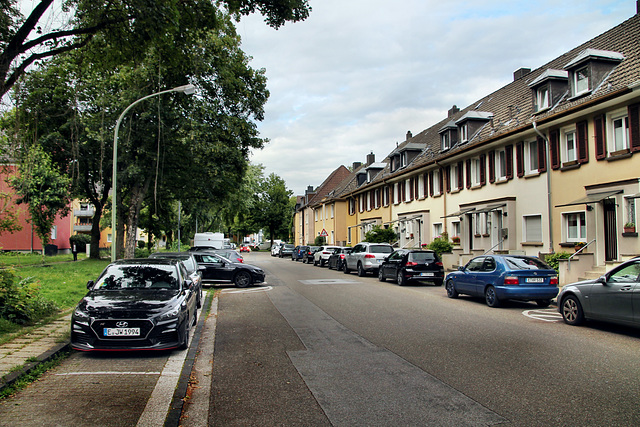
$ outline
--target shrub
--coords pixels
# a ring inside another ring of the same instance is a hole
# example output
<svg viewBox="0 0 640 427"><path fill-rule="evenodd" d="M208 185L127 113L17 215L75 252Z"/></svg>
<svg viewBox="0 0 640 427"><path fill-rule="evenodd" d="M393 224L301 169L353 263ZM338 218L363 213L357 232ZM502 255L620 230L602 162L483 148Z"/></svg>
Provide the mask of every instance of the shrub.
<svg viewBox="0 0 640 427"><path fill-rule="evenodd" d="M453 244L452 244L445 235L441 237L436 237L428 246L428 248L436 252L439 257L443 253L451 252L453 248Z"/></svg>
<svg viewBox="0 0 640 427"><path fill-rule="evenodd" d="M545 256L544 260L548 265L556 270L556 272L559 272L559 260L562 259L568 259L571 255L570 253L566 252L559 252L551 254Z"/></svg>
<svg viewBox="0 0 640 427"><path fill-rule="evenodd" d="M325 245L326 241L326 237L324 236L318 236L315 238L314 245L317 246L321 246Z"/></svg>
<svg viewBox="0 0 640 427"><path fill-rule="evenodd" d="M39 294L39 284L32 278L28 278L21 280L10 269L4 269L0 271L0 317L16 324L25 324L32 323L43 317L53 314L59 310L55 303L46 300Z"/></svg>
<svg viewBox="0 0 640 427"><path fill-rule="evenodd" d="M76 234L69 237L69 240L72 247L75 242L78 252L85 252L86 250L86 245L91 243L91 236L87 234Z"/></svg>
<svg viewBox="0 0 640 427"><path fill-rule="evenodd" d="M134 254L135 258L145 258L149 257L150 253L150 251L146 248L136 248Z"/></svg>
<svg viewBox="0 0 640 427"><path fill-rule="evenodd" d="M392 243L398 240L398 237L394 230L390 228L382 228L379 226L374 226L370 231L366 233L364 241L372 243Z"/></svg>

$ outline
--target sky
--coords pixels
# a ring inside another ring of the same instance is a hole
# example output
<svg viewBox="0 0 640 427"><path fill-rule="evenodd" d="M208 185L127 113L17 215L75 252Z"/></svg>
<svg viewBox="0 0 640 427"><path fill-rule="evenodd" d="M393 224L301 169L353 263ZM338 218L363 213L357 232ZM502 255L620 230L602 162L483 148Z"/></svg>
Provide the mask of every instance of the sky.
<svg viewBox="0 0 640 427"><path fill-rule="evenodd" d="M463 108L511 82L515 71L523 67L535 69L626 20L636 13L636 1L574 0L553 1L371 0L309 0L312 11L307 21L287 24L278 30L268 27L258 14L242 19L237 26L244 51L252 57L251 66L256 69L265 68L270 98L265 107L265 119L257 124L262 138L270 140L263 149L252 152L251 161L265 166L265 174L275 173L284 179L295 195L302 195L308 186L318 187L339 165L351 166L355 162L365 162L367 154L373 152L381 162L410 131L415 135L442 120L453 105Z"/></svg>

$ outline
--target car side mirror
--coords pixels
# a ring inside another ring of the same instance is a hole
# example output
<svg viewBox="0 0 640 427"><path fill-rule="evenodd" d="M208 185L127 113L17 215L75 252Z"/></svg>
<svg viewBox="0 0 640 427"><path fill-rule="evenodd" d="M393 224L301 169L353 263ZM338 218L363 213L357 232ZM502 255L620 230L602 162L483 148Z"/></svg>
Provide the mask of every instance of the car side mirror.
<svg viewBox="0 0 640 427"><path fill-rule="evenodd" d="M604 285L605 284L607 283L607 277L604 275L603 275L596 279L596 283L600 283Z"/></svg>
<svg viewBox="0 0 640 427"><path fill-rule="evenodd" d="M464 271L465 269L465 267L463 266L459 266L458 269L458 271Z"/></svg>
<svg viewBox="0 0 640 427"><path fill-rule="evenodd" d="M184 282L184 288L187 289L191 289L193 286L193 281L190 279L186 279Z"/></svg>
<svg viewBox="0 0 640 427"><path fill-rule="evenodd" d="M95 283L93 280L89 280L86 285L87 289L92 289Z"/></svg>
<svg viewBox="0 0 640 427"><path fill-rule="evenodd" d="M199 265L197 269L197 271L202 272L206 270L206 267L204 266Z"/></svg>

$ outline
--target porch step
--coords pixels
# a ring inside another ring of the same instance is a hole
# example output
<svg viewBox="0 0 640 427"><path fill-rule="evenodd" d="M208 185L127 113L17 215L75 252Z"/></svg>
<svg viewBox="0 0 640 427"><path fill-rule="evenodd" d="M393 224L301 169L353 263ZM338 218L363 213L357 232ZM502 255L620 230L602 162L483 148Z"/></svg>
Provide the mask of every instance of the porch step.
<svg viewBox="0 0 640 427"><path fill-rule="evenodd" d="M606 262L604 266L594 266L592 270L585 272L583 276L578 279L580 280L593 280L598 278L603 275L607 272L623 263L621 262Z"/></svg>

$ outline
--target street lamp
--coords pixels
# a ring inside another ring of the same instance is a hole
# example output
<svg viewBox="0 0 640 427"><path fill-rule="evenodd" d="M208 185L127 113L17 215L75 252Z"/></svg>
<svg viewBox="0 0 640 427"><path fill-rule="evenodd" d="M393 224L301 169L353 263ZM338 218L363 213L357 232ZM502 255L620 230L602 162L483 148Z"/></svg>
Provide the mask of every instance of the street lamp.
<svg viewBox="0 0 640 427"><path fill-rule="evenodd" d="M127 112L133 107L139 103L149 98L172 92L179 92L187 95L191 95L195 93L196 88L193 84L188 84L148 95L137 100L131 104L122 112L117 121L114 132L113 155L112 186L112 219L111 223L112 227L112 236L111 259L112 262L116 260L116 223L117 189L117 145L119 128L122 121Z"/></svg>

